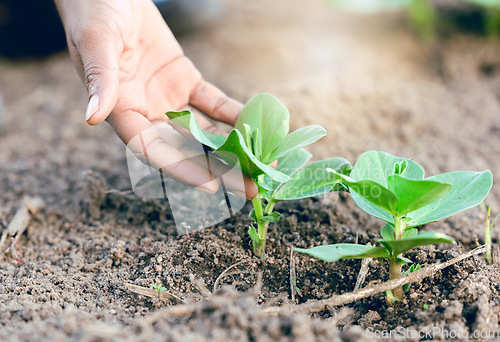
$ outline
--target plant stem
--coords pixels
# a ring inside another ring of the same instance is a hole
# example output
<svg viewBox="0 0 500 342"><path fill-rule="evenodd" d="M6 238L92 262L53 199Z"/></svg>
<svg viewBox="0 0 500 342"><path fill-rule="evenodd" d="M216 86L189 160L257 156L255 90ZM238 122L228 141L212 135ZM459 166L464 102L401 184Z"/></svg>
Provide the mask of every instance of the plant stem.
<svg viewBox="0 0 500 342"><path fill-rule="evenodd" d="M265 209L263 212L262 201L258 196L251 200L254 207L255 215L257 219L257 239L253 239L253 249L256 256L262 258L265 254L266 245L267 233L269 222L267 221L263 222L259 222L259 219L263 217L272 213L275 203L274 201L270 200L265 207Z"/></svg>
<svg viewBox="0 0 500 342"><path fill-rule="evenodd" d="M263 257L266 247L266 239L268 222L259 222L259 219L263 217L264 215L262 207L262 199L258 196L251 200L254 207L255 215L257 219L257 232L258 236L257 239L253 239L253 251L257 257Z"/></svg>
<svg viewBox="0 0 500 342"><path fill-rule="evenodd" d="M254 207L255 213L257 218L259 218L263 217L263 213L262 204L261 198L258 196L252 199L252 203Z"/></svg>
<svg viewBox="0 0 500 342"><path fill-rule="evenodd" d="M485 258L488 263L491 264L492 262L491 248L492 244L491 235L492 225L490 221L491 209L491 204L488 208L485 225L485 245L487 249L486 248Z"/></svg>
<svg viewBox="0 0 500 342"><path fill-rule="evenodd" d="M500 25L500 10L497 8L490 7L492 8L486 8L485 11L484 26L487 37L493 40L499 37Z"/></svg>
<svg viewBox="0 0 500 342"><path fill-rule="evenodd" d="M276 202L275 202L271 200L270 200L266 206L265 209L265 215L268 215L272 213Z"/></svg>
<svg viewBox="0 0 500 342"><path fill-rule="evenodd" d="M389 274L390 272L390 279L398 279L401 275L401 263L397 259L398 255L394 255L393 257L389 259L390 267ZM394 239L400 239L403 237L404 229L406 225L406 222L404 218L398 216L394 218ZM403 290L402 285L392 290L392 294L398 299L402 299L403 295Z"/></svg>
<svg viewBox="0 0 500 342"><path fill-rule="evenodd" d="M405 226L405 222L403 218L401 217L394 217L394 223L395 221L394 230L394 238L397 239L401 239L403 236Z"/></svg>
<svg viewBox="0 0 500 342"><path fill-rule="evenodd" d="M426 41L431 41L435 38L436 24L436 15L435 11L432 6L430 0L412 0L409 5L408 10L408 14L410 22L412 23L420 37L422 39Z"/></svg>
<svg viewBox="0 0 500 342"><path fill-rule="evenodd" d="M389 259L390 267L390 278L391 280L399 278L401 275L401 264L395 257ZM402 286L401 286L394 288L392 291L393 295L398 299L402 299L403 295L403 290Z"/></svg>

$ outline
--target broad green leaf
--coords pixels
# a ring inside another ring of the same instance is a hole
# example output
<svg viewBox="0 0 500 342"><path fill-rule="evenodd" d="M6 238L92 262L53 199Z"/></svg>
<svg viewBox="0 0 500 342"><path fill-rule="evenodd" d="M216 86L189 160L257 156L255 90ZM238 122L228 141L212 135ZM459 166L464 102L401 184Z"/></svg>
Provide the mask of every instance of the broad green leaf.
<svg viewBox="0 0 500 342"><path fill-rule="evenodd" d="M281 217L281 214L277 212L273 212L269 214L260 218L259 221L264 222L278 222Z"/></svg>
<svg viewBox="0 0 500 342"><path fill-rule="evenodd" d="M355 203L359 208L365 212L390 224L394 224L394 217L389 212L385 210L354 192L350 192L352 198Z"/></svg>
<svg viewBox="0 0 500 342"><path fill-rule="evenodd" d="M298 149L278 159L278 165L275 169L289 176L291 176L306 164L312 156L309 152L304 149ZM261 186L266 188L271 191L267 197L270 198L272 194L282 183L273 181L268 175L264 175L260 183Z"/></svg>
<svg viewBox="0 0 500 342"><path fill-rule="evenodd" d="M415 267L415 264L412 264L409 268L409 269L403 272L402 271L402 275L405 275L411 273L420 269L420 264L417 264ZM412 284L413 283L409 283L404 285L403 286L403 291L406 292L408 291Z"/></svg>
<svg viewBox="0 0 500 342"><path fill-rule="evenodd" d="M436 181L424 180L416 180L408 179L399 175L393 175L388 177L388 187L398 198L396 209L397 215L402 216L421 208L433 202L442 197L451 190L452 185L445 183L441 183Z"/></svg>
<svg viewBox="0 0 500 342"><path fill-rule="evenodd" d="M403 234L403 237L413 237L417 235L418 235L418 229L414 228L410 228L410 229L405 230ZM386 239L384 236L383 239Z"/></svg>
<svg viewBox="0 0 500 342"><path fill-rule="evenodd" d="M388 249L393 251L393 254L396 255L403 253L415 247L426 245L436 244L443 243L450 243L454 244L455 242L452 238L442 233L436 232L422 232L415 236L411 237L406 237L399 239L382 239L377 241L381 243Z"/></svg>
<svg viewBox="0 0 500 342"><path fill-rule="evenodd" d="M383 239L394 239L394 233L395 229L393 225L388 223L387 224L383 226L380 232L381 235Z"/></svg>
<svg viewBox="0 0 500 342"><path fill-rule="evenodd" d="M271 197L275 201L295 200L322 195L332 190L333 186L337 182L336 177L327 171L328 168L336 170L339 172L347 173L351 168L351 166L345 158L330 158L312 163L303 169L293 174L292 179L281 186L276 191Z"/></svg>
<svg viewBox="0 0 500 342"><path fill-rule="evenodd" d="M259 195L265 194L265 193L269 192L270 189L267 184L263 182L264 176L270 179L270 182L273 182L271 178L268 177L270 176L264 175L262 175L258 177L257 180L256 185L257 183L258 191Z"/></svg>
<svg viewBox="0 0 500 342"><path fill-rule="evenodd" d="M281 214L277 212L272 212L271 214L264 216L259 219L257 219L254 208L252 209L249 214L250 218L251 218L256 222L262 223L267 222L278 222L281 217Z"/></svg>
<svg viewBox="0 0 500 342"><path fill-rule="evenodd" d="M276 169L281 172L289 176L293 175L297 171L301 168L309 161L312 156L313 155L304 149L298 149L278 159L278 164Z"/></svg>
<svg viewBox="0 0 500 342"><path fill-rule="evenodd" d="M235 163L239 161L240 169L251 178L255 179L262 174L266 174L274 180L280 182L284 182L289 181L290 177L276 170L270 166L262 163L253 155L246 145L243 137L238 130L233 129L229 134L225 142L221 146L214 150L215 153L225 160L231 163Z"/></svg>
<svg viewBox="0 0 500 342"><path fill-rule="evenodd" d="M490 191L493 181L491 172L488 170L481 172L476 172L458 171L441 174L427 178L426 180L452 184L452 189L444 196L438 200L410 214L411 220L408 224L408 227L414 227L449 217L459 212L473 207L481 203Z"/></svg>
<svg viewBox="0 0 500 342"><path fill-rule="evenodd" d="M409 264L407 263L412 263L412 260L411 260L400 255L396 257L397 261L402 265Z"/></svg>
<svg viewBox="0 0 500 342"><path fill-rule="evenodd" d="M189 130L195 139L201 143L213 149L216 149L223 144L226 139L225 136L206 131L201 129L198 124L194 115L188 110L174 112L176 111L170 111L166 113L167 116L174 124Z"/></svg>
<svg viewBox="0 0 500 342"><path fill-rule="evenodd" d="M341 174L333 170L327 170L335 175L337 179L350 188L351 196L354 192L367 201L384 210L391 215L396 215L396 207L398 200L397 196L392 191L373 181L369 180L363 180L357 181L347 176Z"/></svg>
<svg viewBox="0 0 500 342"><path fill-rule="evenodd" d="M387 188L387 178L395 172L395 164L406 162L406 166L402 174L406 178L416 180L422 180L424 177L424 169L418 164L412 160L397 157L382 151L368 151L360 155L353 168L350 177L357 181L365 179L373 181ZM353 200L359 208L371 215L390 223L395 223L391 214L354 192L351 196Z"/></svg>
<svg viewBox="0 0 500 342"><path fill-rule="evenodd" d="M317 125L310 126L298 129L291 133L286 136L264 161L264 163L270 163L277 159L287 155L291 152L306 146L318 140L326 135L326 131L322 126Z"/></svg>
<svg viewBox="0 0 500 342"><path fill-rule="evenodd" d="M259 235L257 231L253 225L250 225L248 229L248 233L252 241L254 241L254 245L256 243L261 243L266 239L262 239Z"/></svg>
<svg viewBox="0 0 500 342"><path fill-rule="evenodd" d="M270 178L279 182L286 182L290 177L259 161L247 146L243 137L239 131L234 129L229 133L228 137L218 135L202 130L199 126L193 114L189 111L184 111L180 112L167 112L167 116L171 119L173 123L189 130L195 139L201 143L210 147L223 159L227 162L233 165L239 163L241 170L254 180L260 175L267 174ZM243 130L248 129L242 126Z"/></svg>
<svg viewBox="0 0 500 342"><path fill-rule="evenodd" d="M394 171L399 171L400 167L395 163L401 163L404 159L393 156L384 152L369 151L360 156L351 173L351 178L355 180L367 179L389 188L399 199L397 215L407 215L410 219L406 227L414 227L448 217L463 210L470 208L478 204L485 198L492 186L492 176L490 171L478 172L452 172L426 178L423 182L430 182L445 183L449 185L439 185L435 183L416 183L412 181L422 181L424 174L423 169L415 162L407 159L407 165L401 176L393 175ZM389 223L395 223L393 218L394 212L387 211L388 207L380 206L375 202L364 198L354 190L351 194L354 201L362 210ZM452 188L443 196L450 184Z"/></svg>
<svg viewBox="0 0 500 342"><path fill-rule="evenodd" d="M289 114L287 109L277 98L270 94L259 94L251 98L244 106L235 124L235 128L241 132L245 132L243 125L247 124L253 129L252 134L257 128L260 132L255 143L259 146L264 159L275 149L288 133L289 129Z"/></svg>
<svg viewBox="0 0 500 342"><path fill-rule="evenodd" d="M244 138L245 138L245 142L247 146L248 147L252 149L253 149L252 139L252 135L250 126L246 124L243 124L243 126L244 132L241 132Z"/></svg>
<svg viewBox="0 0 500 342"><path fill-rule="evenodd" d="M413 272L414 271L414 267L415 267L413 263L407 270L401 273L401 275L405 275Z"/></svg>
<svg viewBox="0 0 500 342"><path fill-rule="evenodd" d="M259 128L255 129L251 135L251 150L252 152L256 157L260 162L262 159L262 150L261 146L259 142ZM267 164L269 163L265 163L263 164Z"/></svg>
<svg viewBox="0 0 500 342"><path fill-rule="evenodd" d="M255 222L257 222L257 218L255 213L255 209L253 207L249 213L249 217Z"/></svg>
<svg viewBox="0 0 500 342"><path fill-rule="evenodd" d="M332 245L323 245L311 248L310 249L294 248L294 251L307 254L328 262L335 262L341 259L352 259L375 258L385 258L390 257L389 251L383 247L377 247L355 244L336 244Z"/></svg>
<svg viewBox="0 0 500 342"><path fill-rule="evenodd" d="M387 180L389 176L394 174L396 163L401 163L406 161L406 167L401 175L408 179L420 180L424 179L424 170L420 165L410 159L400 158L382 151L367 151L360 155L355 164L350 175L350 177L357 181L367 179L375 182L385 187L388 187Z"/></svg>

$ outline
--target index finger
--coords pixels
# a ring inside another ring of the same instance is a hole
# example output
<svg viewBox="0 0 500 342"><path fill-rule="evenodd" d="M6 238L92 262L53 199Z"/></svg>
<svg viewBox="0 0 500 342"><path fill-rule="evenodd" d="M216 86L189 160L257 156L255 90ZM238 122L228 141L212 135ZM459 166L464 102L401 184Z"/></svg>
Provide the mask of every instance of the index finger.
<svg viewBox="0 0 500 342"><path fill-rule="evenodd" d="M243 106L241 103L229 97L217 87L210 83L202 79L198 85L194 89L190 96L189 100L191 105L214 119L220 121L224 122L233 126L236 122L238 116Z"/></svg>
<svg viewBox="0 0 500 342"><path fill-rule="evenodd" d="M136 155L138 159L164 172L176 180L195 187L204 192L213 193L217 191L218 187L218 183L207 170L196 163L162 138L158 130L154 127L152 123L139 113L131 110L119 113L113 113L108 117L108 121L121 139L122 139L130 150Z"/></svg>

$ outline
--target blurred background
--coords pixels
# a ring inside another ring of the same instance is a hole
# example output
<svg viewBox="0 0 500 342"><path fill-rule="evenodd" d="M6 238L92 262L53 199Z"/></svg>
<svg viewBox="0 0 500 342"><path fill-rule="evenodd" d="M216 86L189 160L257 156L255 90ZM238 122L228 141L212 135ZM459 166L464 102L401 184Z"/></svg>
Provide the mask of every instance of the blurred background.
<svg viewBox="0 0 500 342"><path fill-rule="evenodd" d="M290 109L292 129L311 124L321 124L327 129L329 135L310 148L316 159L343 155L352 162L365 150L375 149L418 160L431 174L454 170L476 170L491 169L495 178L500 177L500 114L500 66L499 25L500 0L292 0L271 2L262 0L164 0L155 2L186 52L206 78L243 103L257 92L269 92L279 97ZM90 128L83 123L87 97L65 49L65 37L52 1L0 0L0 107L0 177L4 190L10 190L13 196L27 191L44 193L53 202L60 200L60 193L81 170L90 168L103 175L111 188L129 189L124 146L106 124ZM500 191L495 186L489 201L497 201Z"/></svg>

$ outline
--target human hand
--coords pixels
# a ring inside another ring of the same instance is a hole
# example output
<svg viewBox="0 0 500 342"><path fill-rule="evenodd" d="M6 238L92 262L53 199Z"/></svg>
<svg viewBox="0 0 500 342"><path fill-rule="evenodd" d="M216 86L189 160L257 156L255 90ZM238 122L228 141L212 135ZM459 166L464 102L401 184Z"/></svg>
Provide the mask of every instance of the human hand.
<svg viewBox="0 0 500 342"><path fill-rule="evenodd" d="M233 125L242 107L240 103L227 97L223 92L203 79L200 73L186 56L151 0L56 0L66 32L70 54L87 88L89 99L85 120L91 125L97 125L106 119L126 145L143 132L149 131L145 144L134 149L137 154L146 154L149 162L175 179L194 186L205 192L216 192L219 184L200 162L183 154L174 140L168 141L151 129L158 122L164 123L167 119L164 113L169 110L182 110L190 105L214 119ZM243 189L231 189L252 198L257 194L257 187L251 179L245 176ZM210 131L216 130L205 118L198 116L199 126Z"/></svg>

